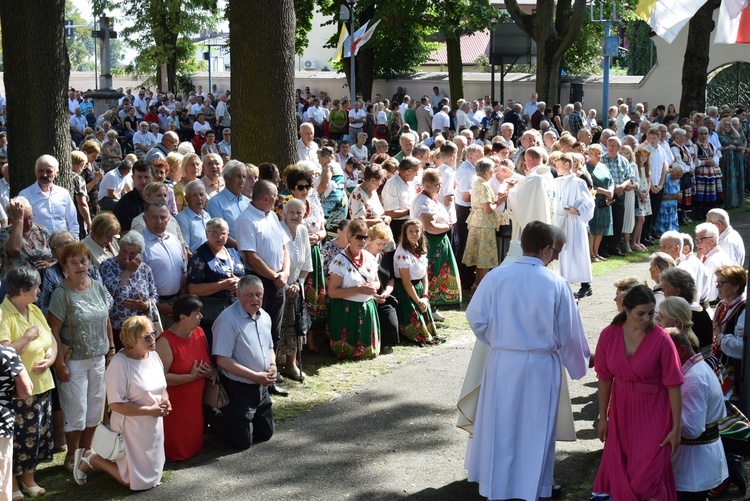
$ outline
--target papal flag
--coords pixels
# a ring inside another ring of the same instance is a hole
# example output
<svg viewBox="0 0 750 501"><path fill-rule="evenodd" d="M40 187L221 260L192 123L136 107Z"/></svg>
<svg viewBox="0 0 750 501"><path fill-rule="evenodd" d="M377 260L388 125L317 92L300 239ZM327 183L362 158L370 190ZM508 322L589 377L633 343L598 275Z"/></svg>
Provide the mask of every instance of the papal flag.
<svg viewBox="0 0 750 501"><path fill-rule="evenodd" d="M641 19L648 23L655 33L668 43L672 43L680 31L690 20L701 7L705 4L707 0L640 0L636 9L636 15Z"/></svg>
<svg viewBox="0 0 750 501"><path fill-rule="evenodd" d="M750 43L750 5L748 5L748 0L723 0L720 7L714 43L719 44L746 44Z"/></svg>
<svg viewBox="0 0 750 501"><path fill-rule="evenodd" d="M337 45L337 51L333 59L334 63L340 61L343 56L344 50L344 43L348 36L348 31L345 23L342 23L341 29Z"/></svg>

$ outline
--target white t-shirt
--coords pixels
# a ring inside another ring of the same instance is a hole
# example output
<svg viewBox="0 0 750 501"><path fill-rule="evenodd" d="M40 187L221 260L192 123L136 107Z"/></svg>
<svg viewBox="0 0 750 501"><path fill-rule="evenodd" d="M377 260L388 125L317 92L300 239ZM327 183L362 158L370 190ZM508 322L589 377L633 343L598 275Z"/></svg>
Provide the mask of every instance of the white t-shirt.
<svg viewBox="0 0 750 501"><path fill-rule="evenodd" d="M397 276L400 276L400 269L405 268L409 270L409 275L411 280L419 280L424 278L427 272L428 261L426 253L418 257L411 252L405 250L402 245L399 245L396 250L394 256L394 271Z"/></svg>

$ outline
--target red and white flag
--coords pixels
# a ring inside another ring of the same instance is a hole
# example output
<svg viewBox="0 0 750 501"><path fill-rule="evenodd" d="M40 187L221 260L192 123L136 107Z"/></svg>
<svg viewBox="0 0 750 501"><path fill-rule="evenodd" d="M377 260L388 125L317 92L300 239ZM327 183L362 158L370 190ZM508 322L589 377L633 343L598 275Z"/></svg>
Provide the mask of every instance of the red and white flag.
<svg viewBox="0 0 750 501"><path fill-rule="evenodd" d="M380 21L379 20L373 24L359 39L355 39L356 46L354 52L356 56L363 45L369 41L373 34Z"/></svg>
<svg viewBox="0 0 750 501"><path fill-rule="evenodd" d="M722 0L720 8L714 41L717 44L750 44L750 5L748 5L748 0Z"/></svg>

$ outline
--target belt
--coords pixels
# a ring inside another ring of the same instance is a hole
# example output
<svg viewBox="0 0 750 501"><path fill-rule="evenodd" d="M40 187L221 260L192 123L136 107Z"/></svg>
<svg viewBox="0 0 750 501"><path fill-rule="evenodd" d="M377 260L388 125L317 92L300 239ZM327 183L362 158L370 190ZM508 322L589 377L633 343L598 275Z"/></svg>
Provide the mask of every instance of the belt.
<svg viewBox="0 0 750 501"><path fill-rule="evenodd" d="M163 295L159 297L159 302L165 302L170 301L178 296L178 294L175 294L171 295Z"/></svg>
<svg viewBox="0 0 750 501"><path fill-rule="evenodd" d="M616 381L615 383L616 387L620 387L633 392L649 393L651 394L658 393L659 387L657 384L645 383L634 381Z"/></svg>
<svg viewBox="0 0 750 501"><path fill-rule="evenodd" d="M714 422L708 424L705 431L698 437L694 439L688 439L681 437L680 445L703 445L713 443L719 440L719 433L718 422Z"/></svg>

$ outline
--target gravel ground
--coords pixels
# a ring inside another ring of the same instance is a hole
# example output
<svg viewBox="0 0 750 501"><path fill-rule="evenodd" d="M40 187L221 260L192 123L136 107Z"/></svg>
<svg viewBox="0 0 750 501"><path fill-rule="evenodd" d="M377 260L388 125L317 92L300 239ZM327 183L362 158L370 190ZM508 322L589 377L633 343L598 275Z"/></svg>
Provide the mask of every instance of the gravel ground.
<svg viewBox="0 0 750 501"><path fill-rule="evenodd" d="M467 331L464 336L449 342L429 354L400 366L392 372L374 379L369 383L280 426L272 440L240 453L229 453L225 450L209 450L196 461L180 466L167 483L151 491L134 496L149 499L222 499L387 500L394 499L431 500L481 500L476 484L467 483L463 463L467 434L455 427L457 415L455 407L474 341L473 335ZM592 370L583 379L570 384L578 441L557 445L556 480L564 486L566 500L587 501L602 447L596 436L596 381ZM580 309L589 342L593 352L600 331L615 315L613 279L629 275L649 279L646 263L628 264L614 273L594 279L594 295L581 301ZM745 236L749 250L750 214L737 215L733 226Z"/></svg>

